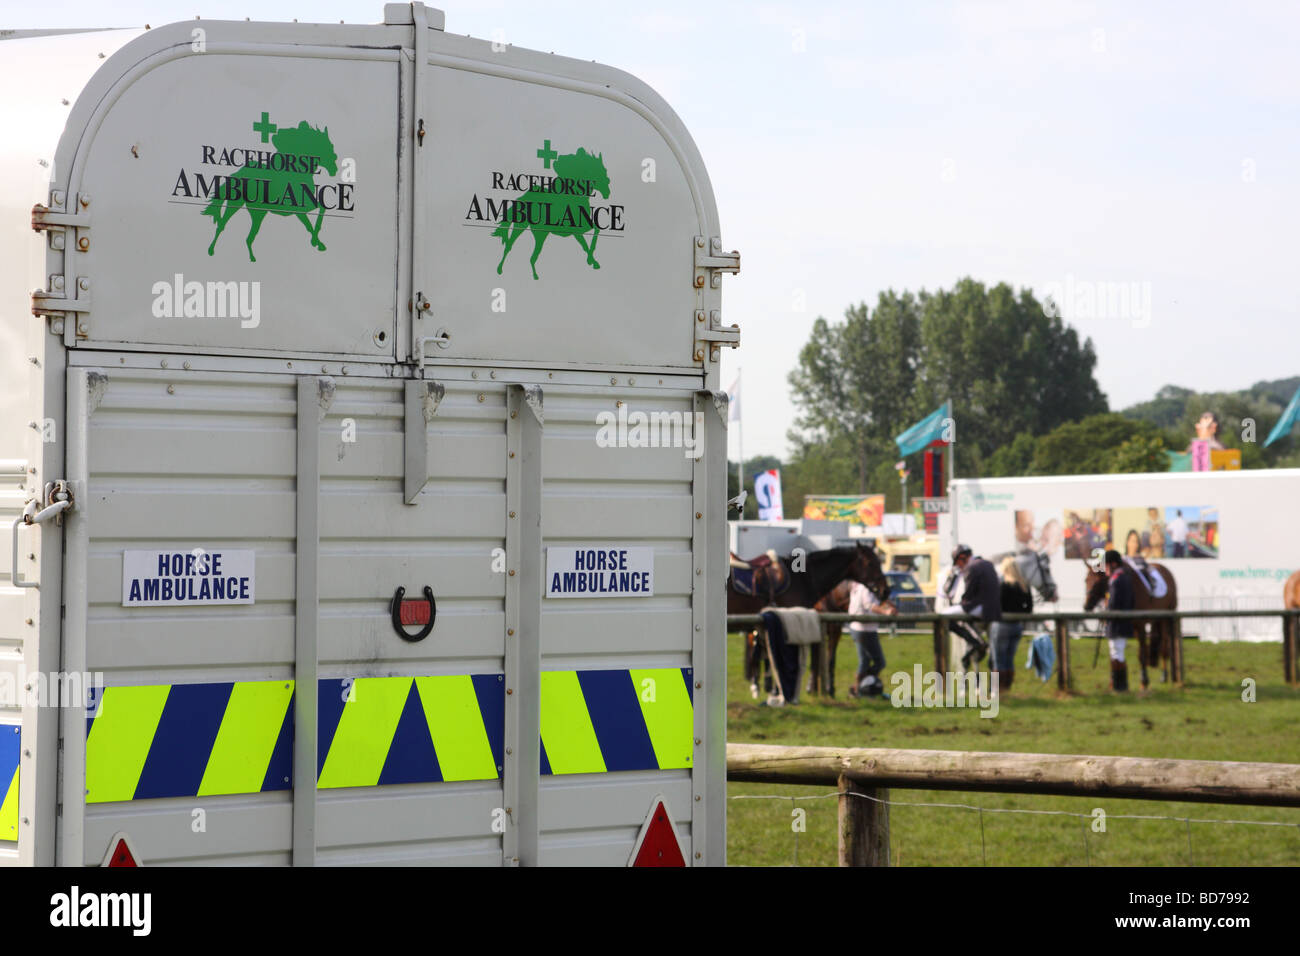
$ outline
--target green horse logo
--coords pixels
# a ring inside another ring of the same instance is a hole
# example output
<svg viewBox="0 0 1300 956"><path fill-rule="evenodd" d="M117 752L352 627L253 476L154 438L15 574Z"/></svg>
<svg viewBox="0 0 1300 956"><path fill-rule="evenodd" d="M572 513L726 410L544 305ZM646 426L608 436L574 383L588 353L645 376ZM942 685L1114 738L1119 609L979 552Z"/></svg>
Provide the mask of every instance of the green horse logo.
<svg viewBox="0 0 1300 956"><path fill-rule="evenodd" d="M610 185L602 154L597 155L580 148L573 154L557 156L548 139L544 149L537 152L549 169L554 157L554 179L547 181L542 188L531 188L512 202L508 202L500 224L491 234L503 242L504 250L496 271L501 274L506 260L516 241L525 230L532 230L535 246L530 259L533 278L538 279L536 264L547 235L573 236L586 254L586 262L594 269L600 268L594 254L599 233L589 200L592 189L606 199L610 197ZM590 243L583 237L591 232Z"/></svg>
<svg viewBox="0 0 1300 956"><path fill-rule="evenodd" d="M218 189L201 214L214 218L216 230L208 250L210 256L214 255L216 244L226 225L240 208L246 208L252 222L246 240L250 261L256 262L252 247L267 212L282 216L297 216L309 233L312 246L321 252L327 248L319 237L325 208L318 202L314 177L318 166L331 176L337 176L337 157L329 136L328 126L320 130L303 121L296 127L278 127L268 123L267 113L262 113L262 122L254 125L254 129L262 133L262 141L267 142L268 132L274 132L270 140L276 151L267 164L243 167ZM313 225L308 214L313 210L318 211Z"/></svg>

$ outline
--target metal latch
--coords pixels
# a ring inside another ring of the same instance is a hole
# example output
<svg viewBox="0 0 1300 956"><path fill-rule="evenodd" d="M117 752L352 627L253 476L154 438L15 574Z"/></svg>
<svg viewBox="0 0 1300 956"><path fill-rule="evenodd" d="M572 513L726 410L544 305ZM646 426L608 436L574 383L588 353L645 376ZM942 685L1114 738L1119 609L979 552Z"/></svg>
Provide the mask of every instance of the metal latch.
<svg viewBox="0 0 1300 956"><path fill-rule="evenodd" d="M62 513L74 507L73 495L65 479L49 483L45 487L45 506L41 508L37 500L33 499L26 503L23 511L14 521L12 529L12 550L11 581L14 586L20 588L38 588L38 582L21 580L19 574L19 542L18 531L21 526L28 526L41 523L51 518L56 519L56 524L62 521Z"/></svg>

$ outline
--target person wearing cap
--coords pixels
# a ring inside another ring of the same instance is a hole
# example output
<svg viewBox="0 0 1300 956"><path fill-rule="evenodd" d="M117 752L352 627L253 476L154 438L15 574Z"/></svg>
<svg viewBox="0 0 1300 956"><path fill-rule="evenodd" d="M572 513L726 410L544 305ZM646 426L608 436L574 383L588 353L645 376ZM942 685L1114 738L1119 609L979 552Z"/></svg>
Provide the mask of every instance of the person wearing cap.
<svg viewBox="0 0 1300 956"><path fill-rule="evenodd" d="M967 545L957 545L952 554L954 571L963 575L964 585L960 605L962 611L983 620L987 624L1001 620L1001 585L996 570L991 563L979 556L973 556L972 550ZM988 652L988 642L964 625L955 622L951 627L971 645L970 649L962 659L963 666L969 669L973 661L976 665Z"/></svg>
<svg viewBox="0 0 1300 956"><path fill-rule="evenodd" d="M1133 636L1133 621L1129 619L1114 619L1106 621L1106 634L1108 641L1111 671L1111 689L1117 692L1126 692L1128 688L1128 675L1125 654L1127 640ZM1131 577L1126 573L1123 559L1118 551L1112 549L1105 552L1104 559L1108 581L1107 609L1115 611L1131 611L1136 609L1135 593Z"/></svg>

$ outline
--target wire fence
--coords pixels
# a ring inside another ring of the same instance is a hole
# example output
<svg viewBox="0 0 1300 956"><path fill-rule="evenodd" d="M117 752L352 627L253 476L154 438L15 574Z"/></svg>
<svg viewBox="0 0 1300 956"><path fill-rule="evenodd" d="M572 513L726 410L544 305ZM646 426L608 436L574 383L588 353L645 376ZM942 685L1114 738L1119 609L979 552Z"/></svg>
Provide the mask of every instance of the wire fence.
<svg viewBox="0 0 1300 956"><path fill-rule="evenodd" d="M889 807L961 810L978 814L982 865L988 866L988 843L984 822L985 814L1069 817L1081 820L1082 846L1082 865L1094 865L1088 839L1098 819L1096 811L1087 813L1075 811L1020 808L990 807L969 804L926 801L904 801L881 798L855 791L843 794L837 790L826 793L783 795L752 794L728 796L728 801L766 801L789 802L792 812L799 810L799 804L819 800L838 800L846 796ZM1300 836L1300 823L1274 820L1246 820L1154 814L1130 814L1104 812L1104 821L1139 821L1180 823L1185 828L1187 851L1186 865L1196 865L1192 832L1192 825L1269 827L1293 830ZM799 867L799 838L801 829L789 826L791 834L791 864ZM782 818L782 826L788 825L788 819Z"/></svg>

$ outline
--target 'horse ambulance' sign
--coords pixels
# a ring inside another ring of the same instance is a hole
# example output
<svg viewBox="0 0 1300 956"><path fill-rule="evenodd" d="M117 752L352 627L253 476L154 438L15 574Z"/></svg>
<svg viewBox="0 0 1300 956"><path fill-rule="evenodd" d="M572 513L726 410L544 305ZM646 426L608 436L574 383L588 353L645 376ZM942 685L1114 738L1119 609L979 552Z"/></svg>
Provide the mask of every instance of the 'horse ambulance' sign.
<svg viewBox="0 0 1300 956"><path fill-rule="evenodd" d="M131 607L254 604L255 552L251 550L223 550L211 551L195 548L188 551L123 551L122 606Z"/></svg>
<svg viewBox="0 0 1300 956"><path fill-rule="evenodd" d="M561 598L646 597L653 595L654 549L649 547L627 547L616 546L599 548L547 547L547 597Z"/></svg>

